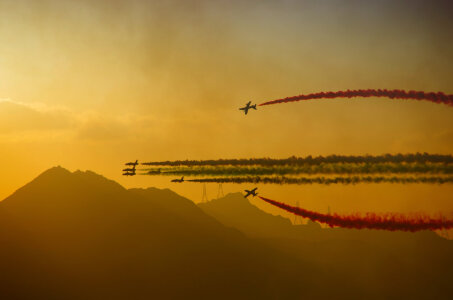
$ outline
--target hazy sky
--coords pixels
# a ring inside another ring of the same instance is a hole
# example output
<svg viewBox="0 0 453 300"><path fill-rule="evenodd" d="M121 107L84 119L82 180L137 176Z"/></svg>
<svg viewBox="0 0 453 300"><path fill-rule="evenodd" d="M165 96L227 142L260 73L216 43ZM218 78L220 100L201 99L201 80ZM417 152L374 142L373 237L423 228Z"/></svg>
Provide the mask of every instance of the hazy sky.
<svg viewBox="0 0 453 300"><path fill-rule="evenodd" d="M254 157L280 157L312 155L410 152L453 153L453 108L430 103L380 99L315 101L263 107L245 117L236 109L249 100L257 102L305 93L332 90L367 88L408 89L453 93L453 5L451 1L406 0L358 1L335 0L331 1L138 1L0 0L0 199L5 197L49 167L59 165L71 170L90 169L128 186L145 186L170 187L183 194L194 197L201 193L201 187L171 186L166 178L141 177L121 178L122 164L129 160L155 160ZM448 187L436 193L448 195L452 190ZM226 191L239 190L238 186L227 186ZM279 192L286 195L289 190L280 187ZM297 195L301 190L294 190L291 195ZM424 187L429 191L438 187Z"/></svg>

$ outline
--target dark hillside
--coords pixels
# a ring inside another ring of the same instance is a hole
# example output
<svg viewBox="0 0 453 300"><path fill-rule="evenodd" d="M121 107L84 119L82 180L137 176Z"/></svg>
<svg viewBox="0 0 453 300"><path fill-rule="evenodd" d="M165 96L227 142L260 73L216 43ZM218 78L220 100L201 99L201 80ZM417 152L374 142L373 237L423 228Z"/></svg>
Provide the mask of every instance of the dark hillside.
<svg viewBox="0 0 453 300"><path fill-rule="evenodd" d="M307 264L298 263L255 241L250 240L236 230L230 229L204 213L195 205L171 192L152 189L129 191L112 181L91 172L71 172L58 167L47 171L0 203L0 233L1 293L8 299L36 299L37 294L46 299L117 299L168 298L272 298L277 295L298 296L311 293L314 280L303 271L310 269ZM307 288L300 289L300 283L307 280Z"/></svg>

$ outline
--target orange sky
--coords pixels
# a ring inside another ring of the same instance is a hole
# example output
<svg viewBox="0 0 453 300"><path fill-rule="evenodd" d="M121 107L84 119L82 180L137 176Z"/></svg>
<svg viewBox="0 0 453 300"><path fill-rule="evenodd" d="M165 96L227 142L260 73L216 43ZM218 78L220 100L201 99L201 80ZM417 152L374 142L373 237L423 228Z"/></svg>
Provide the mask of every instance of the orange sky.
<svg viewBox="0 0 453 300"><path fill-rule="evenodd" d="M59 165L71 170L90 169L129 187L142 186L168 187L197 201L201 196L201 186L169 184L167 178L143 177L121 178L122 164L129 160L199 159L331 154L375 154L403 152L453 153L453 108L430 103L380 99L319 101L262 107L245 117L236 109L249 100L257 102L305 93L332 90L367 88L408 89L453 93L453 9L449 1L347 1L194 1L16 1L0 0L0 199L5 197L49 167ZM310 198L308 208L327 210L326 204L339 211L364 210L409 210L453 211L451 186L413 186L364 185L353 187L302 187L261 186L263 193L278 200ZM238 191L242 186L226 185L225 192ZM211 198L217 194L216 185L207 187Z"/></svg>

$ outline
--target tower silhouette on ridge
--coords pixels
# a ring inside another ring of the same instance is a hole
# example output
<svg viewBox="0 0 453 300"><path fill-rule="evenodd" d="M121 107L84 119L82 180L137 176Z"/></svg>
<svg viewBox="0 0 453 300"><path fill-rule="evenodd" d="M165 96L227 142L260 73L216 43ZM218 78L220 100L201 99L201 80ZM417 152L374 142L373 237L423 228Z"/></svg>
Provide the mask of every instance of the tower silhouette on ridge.
<svg viewBox="0 0 453 300"><path fill-rule="evenodd" d="M208 202L208 199L206 189L206 183L203 184L202 198L201 202Z"/></svg>

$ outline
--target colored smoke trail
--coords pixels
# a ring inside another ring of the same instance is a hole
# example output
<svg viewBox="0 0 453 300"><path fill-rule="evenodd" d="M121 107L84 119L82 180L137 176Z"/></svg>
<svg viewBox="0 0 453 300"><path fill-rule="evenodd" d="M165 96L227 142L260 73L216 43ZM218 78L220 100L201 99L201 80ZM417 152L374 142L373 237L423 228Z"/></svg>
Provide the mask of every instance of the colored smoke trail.
<svg viewBox="0 0 453 300"><path fill-rule="evenodd" d="M147 171L147 175L187 176L250 176L277 175L281 176L288 175L311 174L347 174L351 175L360 174L453 174L453 164L427 163L429 164L413 163L375 163L371 164L353 163L349 164L339 163L325 163L317 165L289 165L239 166L232 165L222 166L192 166L157 168L144 169L143 171Z"/></svg>
<svg viewBox="0 0 453 300"><path fill-rule="evenodd" d="M413 184L417 183L432 184L438 184L453 183L453 177L408 177L386 177L362 176L340 177L335 177L331 178L325 177L304 177L294 178L281 176L277 177L272 177L248 176L246 177L231 177L213 178L191 179L185 180L189 182L210 183L231 183L238 184L251 183L258 184L258 183L265 184L295 184L299 185L314 184L330 185L331 184L342 184L346 185L350 184L371 183L377 184L381 183L404 184Z"/></svg>
<svg viewBox="0 0 453 300"><path fill-rule="evenodd" d="M453 220L441 218L432 218L426 215L419 214L415 216L408 216L403 214L393 213L381 214L371 213L367 213L363 216L357 214L344 216L336 214L323 214L292 206L273 200L258 196L262 200L272 205L299 216L315 221L326 224L332 227L336 226L344 228L361 229L373 229L393 231L408 231L412 232L424 230L431 230L448 229L453 228Z"/></svg>
<svg viewBox="0 0 453 300"><path fill-rule="evenodd" d="M436 93L432 92L427 93L422 91L387 90L385 89L368 89L364 90L360 89L361 90L351 90L332 92L323 92L306 94L268 101L258 105L261 106L282 103L286 103L306 100L321 99L347 98L360 97L386 97L391 99L420 100L424 100L436 103L442 103L453 107L453 95L447 95L441 92Z"/></svg>
<svg viewBox="0 0 453 300"><path fill-rule="evenodd" d="M296 157L295 156L283 159L261 158L237 159L198 160L182 160L170 161L148 162L142 163L142 165L155 166L198 166L243 165L259 165L263 166L286 165L316 165L324 163L408 163L453 163L453 155L445 155L422 153L415 153L413 154L388 154L373 156L369 155L359 156L348 156L340 155Z"/></svg>

